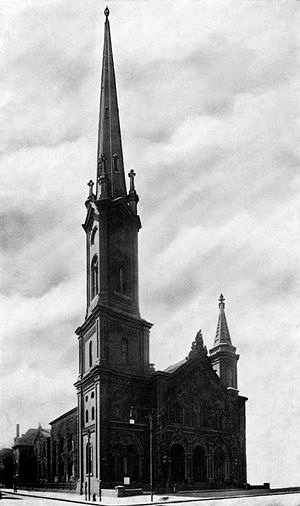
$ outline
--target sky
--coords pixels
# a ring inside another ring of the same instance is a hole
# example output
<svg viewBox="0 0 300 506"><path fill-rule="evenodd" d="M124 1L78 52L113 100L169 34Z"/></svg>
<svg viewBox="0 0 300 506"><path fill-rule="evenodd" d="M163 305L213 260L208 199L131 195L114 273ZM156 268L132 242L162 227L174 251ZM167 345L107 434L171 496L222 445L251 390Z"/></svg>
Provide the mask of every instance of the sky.
<svg viewBox="0 0 300 506"><path fill-rule="evenodd" d="M240 355L238 366L240 394L247 397L247 434L248 482L253 483L271 482L271 486L300 485L300 449L299 430L300 408L300 305L300 256L299 87L300 2L294 1L202 1L110 0L109 8L126 173L135 169L142 229L139 235L141 316L155 324L151 332L151 360L159 370L185 357L198 330L202 329L205 345L211 349L216 331L219 293L226 297L226 314L233 344ZM2 0L0 6L0 168L1 178L0 219L1 283L0 446L12 446L16 423L20 423L22 433L32 427L43 426L77 404L74 384L78 375L78 344L74 331L85 319L85 238L81 225L85 219L85 200L88 194L87 182L96 175L97 132L105 2L97 0Z"/></svg>

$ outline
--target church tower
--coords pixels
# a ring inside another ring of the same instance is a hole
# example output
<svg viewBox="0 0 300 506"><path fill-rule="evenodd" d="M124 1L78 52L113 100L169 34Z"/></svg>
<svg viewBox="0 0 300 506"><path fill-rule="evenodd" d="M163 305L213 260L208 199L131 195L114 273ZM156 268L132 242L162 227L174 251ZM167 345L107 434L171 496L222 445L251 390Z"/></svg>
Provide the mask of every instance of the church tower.
<svg viewBox="0 0 300 506"><path fill-rule="evenodd" d="M237 362L240 356L236 354L236 349L232 344L228 326L225 313L225 298L221 293L219 300L219 316L217 326L216 334L213 347L210 351L210 359L213 368L220 378L221 381L225 387L237 390Z"/></svg>
<svg viewBox="0 0 300 506"><path fill-rule="evenodd" d="M104 42L100 102L96 182L89 181L89 194L85 203L87 210L86 220L83 226L86 236L86 317L84 323L76 331L79 342L79 377L76 383L78 398L79 426L79 452L80 484L81 492L86 482L88 473L92 490L98 490L98 480L105 475L111 449L110 442L112 435L112 419L120 417L120 407L113 413L113 398L116 400L125 384L128 392L131 378L146 378L149 374L149 332L151 324L140 318L138 284L138 233L142 225L137 212L138 196L135 189L135 174L133 170L129 171L129 192L126 188L116 84L109 21L109 9L105 8ZM127 406L122 407L125 419L129 419L130 405L135 394L125 402L126 394L121 397ZM113 385L119 384L119 390Z"/></svg>

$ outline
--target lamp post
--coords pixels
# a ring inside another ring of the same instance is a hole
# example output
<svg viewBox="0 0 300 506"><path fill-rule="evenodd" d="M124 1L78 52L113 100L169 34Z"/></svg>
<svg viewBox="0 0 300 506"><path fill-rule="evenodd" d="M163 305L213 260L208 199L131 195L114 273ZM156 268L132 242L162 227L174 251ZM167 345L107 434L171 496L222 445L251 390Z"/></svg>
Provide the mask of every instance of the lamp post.
<svg viewBox="0 0 300 506"><path fill-rule="evenodd" d="M148 417L149 421L149 476L150 490L151 502L153 502L153 416L154 412L153 408L150 412ZM133 425L135 424L134 411L133 407L131 405L130 410L129 423Z"/></svg>
<svg viewBox="0 0 300 506"><path fill-rule="evenodd" d="M151 502L153 502L153 411L151 411L149 415L149 423L150 439L150 443L149 447L150 451L149 459L150 473L150 490Z"/></svg>

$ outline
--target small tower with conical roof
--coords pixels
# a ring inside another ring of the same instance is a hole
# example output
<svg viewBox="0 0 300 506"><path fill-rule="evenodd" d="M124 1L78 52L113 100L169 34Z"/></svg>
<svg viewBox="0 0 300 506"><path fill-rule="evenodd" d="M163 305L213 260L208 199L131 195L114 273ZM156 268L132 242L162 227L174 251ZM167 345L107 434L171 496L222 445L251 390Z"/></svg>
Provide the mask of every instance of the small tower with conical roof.
<svg viewBox="0 0 300 506"><path fill-rule="evenodd" d="M213 368L220 378L225 387L235 389L237 390L237 362L240 356L236 353L236 349L232 344L228 326L225 314L225 299L222 293L219 299L219 316L217 326L216 334L213 347L210 351L210 359Z"/></svg>

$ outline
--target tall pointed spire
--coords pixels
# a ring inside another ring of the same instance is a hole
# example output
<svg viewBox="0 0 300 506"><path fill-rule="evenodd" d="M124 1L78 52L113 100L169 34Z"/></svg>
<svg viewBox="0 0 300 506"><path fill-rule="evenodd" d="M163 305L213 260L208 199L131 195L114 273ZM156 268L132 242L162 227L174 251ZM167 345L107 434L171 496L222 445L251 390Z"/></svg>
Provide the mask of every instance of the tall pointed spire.
<svg viewBox="0 0 300 506"><path fill-rule="evenodd" d="M214 346L216 346L220 344L228 344L232 345L231 339L227 322L224 309L225 309L225 299L222 293L221 294L219 300L219 316L217 326L216 334L214 342Z"/></svg>
<svg viewBox="0 0 300 506"><path fill-rule="evenodd" d="M100 103L98 141L97 180L97 197L112 198L126 195L126 187L124 171L122 146L118 105L115 75L110 30L109 18L109 10L107 6L104 12L106 20L105 21L103 54Z"/></svg>
<svg viewBox="0 0 300 506"><path fill-rule="evenodd" d="M236 349L232 344L224 310L225 308L225 299L222 293L219 299L219 314L216 333L213 347L210 351L210 360L213 368L220 378L221 381L225 387L233 389L237 391L237 362L240 356L236 354Z"/></svg>

